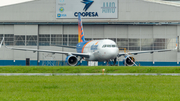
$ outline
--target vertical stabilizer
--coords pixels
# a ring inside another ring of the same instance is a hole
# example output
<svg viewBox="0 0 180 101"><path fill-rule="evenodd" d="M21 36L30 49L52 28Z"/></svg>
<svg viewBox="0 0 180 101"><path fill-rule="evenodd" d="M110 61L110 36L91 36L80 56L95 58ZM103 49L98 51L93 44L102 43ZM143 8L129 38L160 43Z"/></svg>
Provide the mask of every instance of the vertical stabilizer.
<svg viewBox="0 0 180 101"><path fill-rule="evenodd" d="M84 34L83 29L81 17L81 14L79 12L78 17L78 43L83 42L85 42Z"/></svg>

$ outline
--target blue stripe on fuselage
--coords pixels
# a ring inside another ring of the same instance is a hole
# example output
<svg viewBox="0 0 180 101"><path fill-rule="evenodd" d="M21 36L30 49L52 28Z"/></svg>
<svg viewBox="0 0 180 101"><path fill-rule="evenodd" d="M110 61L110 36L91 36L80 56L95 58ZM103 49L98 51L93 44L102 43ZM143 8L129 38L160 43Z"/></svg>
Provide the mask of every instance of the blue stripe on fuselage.
<svg viewBox="0 0 180 101"><path fill-rule="evenodd" d="M81 42L76 45L76 49L78 53L82 53L82 50L84 46L88 41L84 41L86 42Z"/></svg>

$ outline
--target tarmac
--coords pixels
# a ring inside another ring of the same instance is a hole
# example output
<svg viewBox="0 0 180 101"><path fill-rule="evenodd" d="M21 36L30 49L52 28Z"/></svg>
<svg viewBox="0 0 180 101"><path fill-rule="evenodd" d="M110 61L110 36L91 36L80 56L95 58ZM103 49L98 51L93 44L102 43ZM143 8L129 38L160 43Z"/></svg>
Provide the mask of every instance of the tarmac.
<svg viewBox="0 0 180 101"><path fill-rule="evenodd" d="M142 75L153 76L180 76L180 73L103 73L105 74L101 73L0 73L0 76L91 76L95 75L94 76L100 75L104 75L119 76L138 76Z"/></svg>

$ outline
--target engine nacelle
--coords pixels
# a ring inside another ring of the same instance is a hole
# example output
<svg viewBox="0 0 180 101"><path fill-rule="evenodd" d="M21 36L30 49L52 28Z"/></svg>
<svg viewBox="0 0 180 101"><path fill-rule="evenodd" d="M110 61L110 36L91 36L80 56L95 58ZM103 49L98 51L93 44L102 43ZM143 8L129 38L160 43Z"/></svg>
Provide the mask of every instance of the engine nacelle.
<svg viewBox="0 0 180 101"><path fill-rule="evenodd" d="M126 66L133 66L135 64L132 62L135 62L135 58L129 55L124 58L126 59L123 59L123 64Z"/></svg>
<svg viewBox="0 0 180 101"><path fill-rule="evenodd" d="M69 57L68 55L65 61L68 65L73 66L77 65L78 61L77 57L73 55L70 55Z"/></svg>

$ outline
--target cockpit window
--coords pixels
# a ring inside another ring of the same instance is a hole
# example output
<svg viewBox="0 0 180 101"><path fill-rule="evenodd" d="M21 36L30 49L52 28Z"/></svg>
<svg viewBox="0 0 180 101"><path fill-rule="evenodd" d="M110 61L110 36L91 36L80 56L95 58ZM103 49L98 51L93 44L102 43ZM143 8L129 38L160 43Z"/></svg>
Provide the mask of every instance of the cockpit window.
<svg viewBox="0 0 180 101"><path fill-rule="evenodd" d="M106 46L107 45L103 45L102 48L105 48Z"/></svg>
<svg viewBox="0 0 180 101"><path fill-rule="evenodd" d="M116 47L116 45L112 45L112 47Z"/></svg>
<svg viewBox="0 0 180 101"><path fill-rule="evenodd" d="M107 45L107 47L111 47L111 45Z"/></svg>

